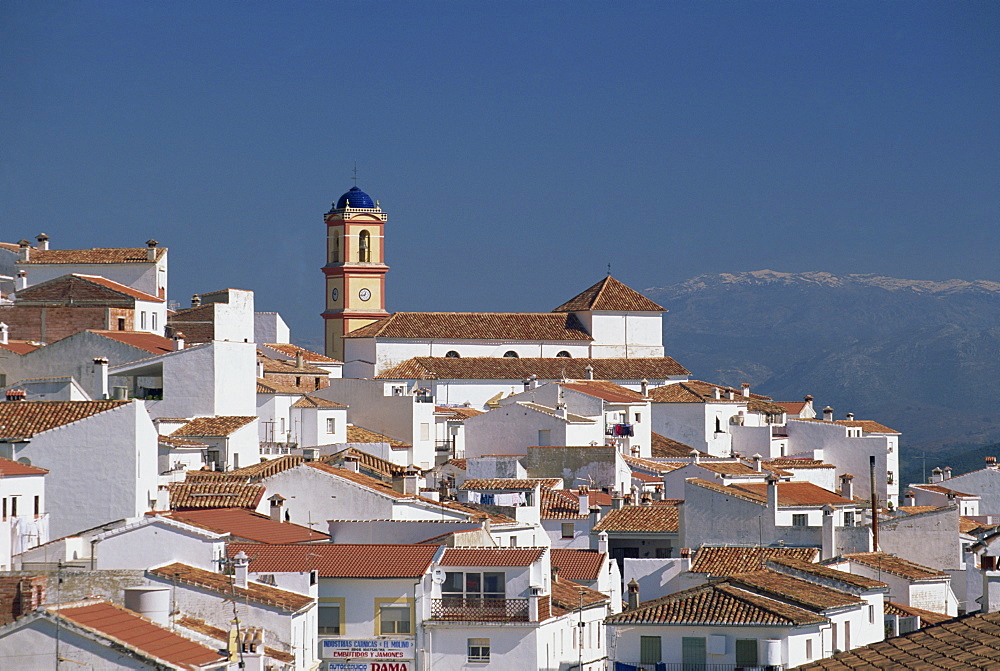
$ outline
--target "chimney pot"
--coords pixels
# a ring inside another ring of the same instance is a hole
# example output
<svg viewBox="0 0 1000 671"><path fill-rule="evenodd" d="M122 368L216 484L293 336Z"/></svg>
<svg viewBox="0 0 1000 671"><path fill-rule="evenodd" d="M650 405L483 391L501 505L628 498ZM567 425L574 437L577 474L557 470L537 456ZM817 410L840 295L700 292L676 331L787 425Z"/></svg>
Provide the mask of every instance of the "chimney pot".
<svg viewBox="0 0 1000 671"><path fill-rule="evenodd" d="M594 369L589 363L585 369L585 376L587 380L594 380Z"/></svg>
<svg viewBox="0 0 1000 671"><path fill-rule="evenodd" d="M38 245L39 250L49 250L49 236L44 233L39 233L36 238Z"/></svg>
<svg viewBox="0 0 1000 671"><path fill-rule="evenodd" d="M750 397L750 384L746 382L742 383L742 393L744 397Z"/></svg>
<svg viewBox="0 0 1000 671"><path fill-rule="evenodd" d="M9 327L6 323L0 322L0 344L8 344L9 331Z"/></svg>
<svg viewBox="0 0 1000 671"><path fill-rule="evenodd" d="M823 410L823 419L826 421L833 421L834 415L834 410L831 406L826 406Z"/></svg>
<svg viewBox="0 0 1000 671"><path fill-rule="evenodd" d="M201 300L199 295L197 294L193 294L191 300L191 307L199 307L201 304Z"/></svg>
<svg viewBox="0 0 1000 671"><path fill-rule="evenodd" d="M639 602L639 584L634 578L627 584L628 600L628 610L634 610L638 608Z"/></svg>

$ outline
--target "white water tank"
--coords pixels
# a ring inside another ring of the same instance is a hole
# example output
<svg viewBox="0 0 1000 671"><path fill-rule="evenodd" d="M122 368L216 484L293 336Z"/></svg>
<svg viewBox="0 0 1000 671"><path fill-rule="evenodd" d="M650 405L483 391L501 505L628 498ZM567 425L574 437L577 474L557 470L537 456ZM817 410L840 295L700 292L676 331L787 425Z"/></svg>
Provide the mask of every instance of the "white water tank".
<svg viewBox="0 0 1000 671"><path fill-rule="evenodd" d="M132 587L124 589L124 603L125 607L157 623L165 626L169 625L170 599L170 589L166 587Z"/></svg>

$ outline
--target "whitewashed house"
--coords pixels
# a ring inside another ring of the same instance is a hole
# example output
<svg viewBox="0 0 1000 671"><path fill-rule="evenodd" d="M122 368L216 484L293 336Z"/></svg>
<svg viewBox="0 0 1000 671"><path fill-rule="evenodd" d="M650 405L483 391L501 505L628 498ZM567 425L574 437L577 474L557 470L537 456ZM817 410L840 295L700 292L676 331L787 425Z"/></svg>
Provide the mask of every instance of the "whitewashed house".
<svg viewBox="0 0 1000 671"><path fill-rule="evenodd" d="M846 553L822 562L826 566L845 572L888 583L893 602L955 617L958 612L957 599L950 586L951 578L948 573L928 567L882 552L864 552L860 553Z"/></svg>
<svg viewBox="0 0 1000 671"><path fill-rule="evenodd" d="M49 541L49 517L45 497L45 478L48 470L4 458L0 458L0 527L0 570L13 570L13 556Z"/></svg>

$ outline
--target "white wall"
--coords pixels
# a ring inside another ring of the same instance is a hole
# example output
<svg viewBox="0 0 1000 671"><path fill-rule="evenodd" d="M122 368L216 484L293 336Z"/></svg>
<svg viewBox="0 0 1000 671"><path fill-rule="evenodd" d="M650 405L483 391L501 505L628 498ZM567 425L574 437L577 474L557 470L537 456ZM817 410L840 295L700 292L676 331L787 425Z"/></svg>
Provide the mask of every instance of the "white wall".
<svg viewBox="0 0 1000 671"><path fill-rule="evenodd" d="M219 534L201 533L192 528L184 529L166 522L154 522L140 519L139 523L100 534L93 539L93 566L97 569L133 569L144 570L154 566L176 562L214 572L219 568L218 560L224 557L225 547L225 537Z"/></svg>
<svg viewBox="0 0 1000 671"><path fill-rule="evenodd" d="M26 270L28 286L41 283L68 274L98 275L159 298L161 288L165 298L167 285L167 250L163 249L162 256L158 262L151 263L89 264L37 264L31 263L19 265L18 270Z"/></svg>
<svg viewBox="0 0 1000 671"><path fill-rule="evenodd" d="M277 344L290 342L290 330L278 312L256 312L254 316L254 342L259 343L275 343Z"/></svg>
<svg viewBox="0 0 1000 671"><path fill-rule="evenodd" d="M45 474L36 475L10 475L0 478L0 497L6 505L4 509L7 513L6 519L0 520L0 570L13 570L12 555L48 542L49 538L49 517L47 511L45 496ZM35 497L38 497L40 514L35 516ZM13 516L13 498L17 500L17 517Z"/></svg>

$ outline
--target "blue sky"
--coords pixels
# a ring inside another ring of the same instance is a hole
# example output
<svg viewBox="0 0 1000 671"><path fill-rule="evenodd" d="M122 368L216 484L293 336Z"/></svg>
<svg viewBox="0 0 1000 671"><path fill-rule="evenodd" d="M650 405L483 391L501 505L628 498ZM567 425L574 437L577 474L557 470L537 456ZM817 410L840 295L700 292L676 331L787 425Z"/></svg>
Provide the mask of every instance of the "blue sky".
<svg viewBox="0 0 1000 671"><path fill-rule="evenodd" d="M256 290L258 309L282 311L297 341L318 342L321 331L324 212L348 187L357 160L359 183L388 213L389 310L547 311L602 277L607 270L637 289L671 284L698 274L762 269L883 274L916 279L1000 279L999 5L994 2L222 2L72 2L5 0L0 7L0 241L50 234L53 247L138 246L152 236L171 249L171 299L186 305L192 293L232 287Z"/></svg>

